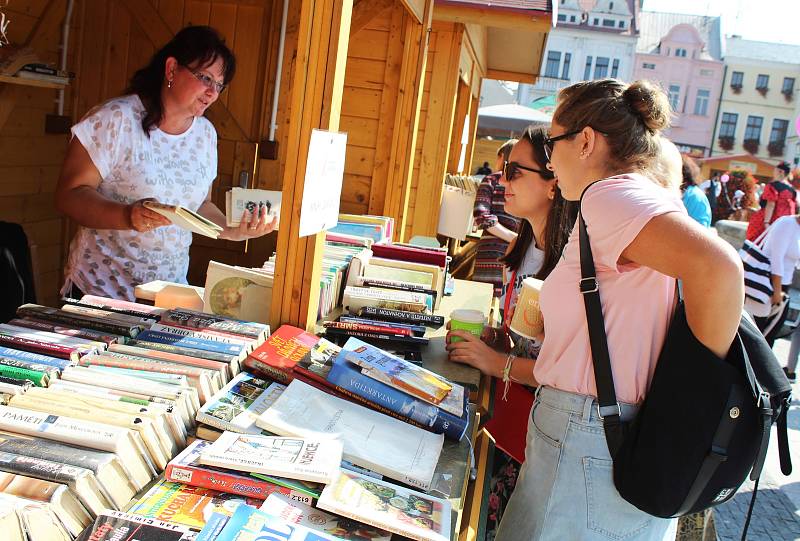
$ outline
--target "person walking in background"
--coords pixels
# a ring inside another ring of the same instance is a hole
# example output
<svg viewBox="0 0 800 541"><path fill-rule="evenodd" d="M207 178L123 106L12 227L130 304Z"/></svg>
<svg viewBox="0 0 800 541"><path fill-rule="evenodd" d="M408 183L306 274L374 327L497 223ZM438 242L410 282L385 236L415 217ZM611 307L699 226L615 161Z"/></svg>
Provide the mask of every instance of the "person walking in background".
<svg viewBox="0 0 800 541"><path fill-rule="evenodd" d="M670 104L664 92L647 80L627 84L612 78L576 83L561 90L545 150L565 200L579 201L592 247L605 320L608 345L622 421L632 420L646 395L675 308L677 279L681 279L690 328L699 341L721 358L726 356L738 327L744 295L742 262L733 248L688 217L678 194L644 175L660 153L659 133L669 126ZM545 281L539 300L544 320L544 344L533 367L532 382L539 386L529 419L526 460L496 536L497 541L591 540L624 539L631 541L675 540L676 521L650 516L622 498L614 487L611 458L599 413L583 296L579 287L581 277L577 226L572 232L561 259Z"/></svg>
<svg viewBox="0 0 800 541"><path fill-rule="evenodd" d="M498 260L506 254L509 243L516 238L519 221L505 211L505 190L500 180L504 166L517 139L509 139L498 149L494 172L484 177L477 189L473 212L476 227L483 230L483 235L478 243L472 281L492 283L494 297L501 297L503 286L503 264Z"/></svg>
<svg viewBox="0 0 800 541"><path fill-rule="evenodd" d="M797 193L791 184L791 168L787 162L782 162L775 167L774 174L774 180L767 184L759 199L760 209L753 214L750 218L746 234L747 239L753 241L773 222L783 216L795 214L797 207Z"/></svg>
<svg viewBox="0 0 800 541"><path fill-rule="evenodd" d="M717 199L721 192L721 187L720 176L718 173L714 173L711 178L700 185L706 196L711 210L712 220L712 226L714 222L714 217L717 205Z"/></svg>
<svg viewBox="0 0 800 541"><path fill-rule="evenodd" d="M690 157L686 155L682 155L682 175L683 181L681 185L681 189L683 193L682 200L690 217L705 227L710 227L711 223L711 209L708 198L698 186L700 170L695 161Z"/></svg>
<svg viewBox="0 0 800 541"><path fill-rule="evenodd" d="M478 168L475 174L478 175L487 175L492 173L492 171L489 165L489 162L484 162L482 166Z"/></svg>

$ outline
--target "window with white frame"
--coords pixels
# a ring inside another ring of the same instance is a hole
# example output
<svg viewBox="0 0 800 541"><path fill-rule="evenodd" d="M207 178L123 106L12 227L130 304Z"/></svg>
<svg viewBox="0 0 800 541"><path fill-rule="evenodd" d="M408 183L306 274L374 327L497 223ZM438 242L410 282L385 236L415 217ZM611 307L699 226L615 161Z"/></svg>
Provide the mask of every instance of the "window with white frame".
<svg viewBox="0 0 800 541"><path fill-rule="evenodd" d="M668 96L671 107L674 111L678 111L680 102L680 86L675 84L670 84L668 88Z"/></svg>
<svg viewBox="0 0 800 541"><path fill-rule="evenodd" d="M769 76L764 74L760 74L757 76L756 89L768 89L769 81Z"/></svg>
<svg viewBox="0 0 800 541"><path fill-rule="evenodd" d="M760 139L761 130L763 123L763 117L757 116L748 116L745 134L744 137L745 140L754 140L759 141Z"/></svg>
<svg viewBox="0 0 800 541"><path fill-rule="evenodd" d="M654 63L643 63L642 66L643 69L655 70L656 66Z"/></svg>
<svg viewBox="0 0 800 541"><path fill-rule="evenodd" d="M597 57L595 64L594 73L594 79L600 79L604 78L608 76L609 58L607 57Z"/></svg>
<svg viewBox="0 0 800 541"><path fill-rule="evenodd" d="M613 59L612 63L612 67L610 76L613 78L617 78L618 76L619 70L619 66L620 62L619 59Z"/></svg>
<svg viewBox="0 0 800 541"><path fill-rule="evenodd" d="M571 53L567 52L564 55L564 61L562 69L562 73L561 78L568 81L569 77L571 60Z"/></svg>
<svg viewBox="0 0 800 541"><path fill-rule="evenodd" d="M686 57L687 55L687 50L683 48L676 48L675 52L675 56L678 57Z"/></svg>
<svg viewBox="0 0 800 541"><path fill-rule="evenodd" d="M694 110L694 114L700 116L707 116L708 112L708 106L710 95L710 91L705 89L698 89L696 96L696 98Z"/></svg>
<svg viewBox="0 0 800 541"><path fill-rule="evenodd" d="M734 113L723 113L720 125L719 137L729 137L731 138L735 137L736 127L738 120L738 114Z"/></svg>
<svg viewBox="0 0 800 541"><path fill-rule="evenodd" d="M549 51L546 62L545 73L546 77L554 78L558 78L561 58L561 51Z"/></svg>
<svg viewBox="0 0 800 541"><path fill-rule="evenodd" d="M788 129L789 121L784 119L775 119L774 118L770 135L770 143L776 143L785 141Z"/></svg>
<svg viewBox="0 0 800 541"><path fill-rule="evenodd" d="M590 80L591 78L591 72L593 56L587 56L586 61L583 80Z"/></svg>

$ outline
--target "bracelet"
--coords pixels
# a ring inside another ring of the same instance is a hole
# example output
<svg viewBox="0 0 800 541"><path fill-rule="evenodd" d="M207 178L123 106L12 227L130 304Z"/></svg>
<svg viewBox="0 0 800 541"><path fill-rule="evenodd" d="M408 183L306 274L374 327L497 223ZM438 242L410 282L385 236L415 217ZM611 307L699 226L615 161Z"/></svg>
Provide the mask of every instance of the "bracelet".
<svg viewBox="0 0 800 541"><path fill-rule="evenodd" d="M504 384L504 390L502 398L505 402L507 399L507 395L511 380L511 372L513 364L517 357L512 354L508 354L506 361L505 366L502 373L502 380Z"/></svg>

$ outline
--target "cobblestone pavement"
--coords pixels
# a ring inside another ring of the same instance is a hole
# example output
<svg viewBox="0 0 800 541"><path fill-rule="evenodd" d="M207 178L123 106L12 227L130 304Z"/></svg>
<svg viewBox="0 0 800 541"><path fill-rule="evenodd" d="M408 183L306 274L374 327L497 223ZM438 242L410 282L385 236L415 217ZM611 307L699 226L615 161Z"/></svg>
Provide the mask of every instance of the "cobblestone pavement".
<svg viewBox="0 0 800 541"><path fill-rule="evenodd" d="M776 437L774 429L764 473L760 482L752 519L747 538L750 541L800 541L800 384L795 383L794 388L794 400L789 415L789 438L794 470L791 476L785 476L781 473L778 458ZM732 500L715 509L715 525L719 541L739 541L752 494L753 483L747 482ZM784 363L788 354L789 342L785 340L778 340L774 348L779 359Z"/></svg>

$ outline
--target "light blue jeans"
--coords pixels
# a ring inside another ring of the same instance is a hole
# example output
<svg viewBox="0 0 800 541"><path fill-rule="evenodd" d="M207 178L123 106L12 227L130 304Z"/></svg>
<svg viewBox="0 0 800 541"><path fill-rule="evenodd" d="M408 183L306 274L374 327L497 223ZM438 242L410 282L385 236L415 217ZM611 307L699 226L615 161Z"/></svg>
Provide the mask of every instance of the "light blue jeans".
<svg viewBox="0 0 800 541"><path fill-rule="evenodd" d="M675 541L677 519L661 519L641 511L621 498L613 484L612 463L597 410L597 401L590 397L545 387L538 389L529 419L525 462L522 467L513 493L502 517L495 541L585 541L604 540L649 541ZM635 416L636 406L622 405L623 420Z"/></svg>

